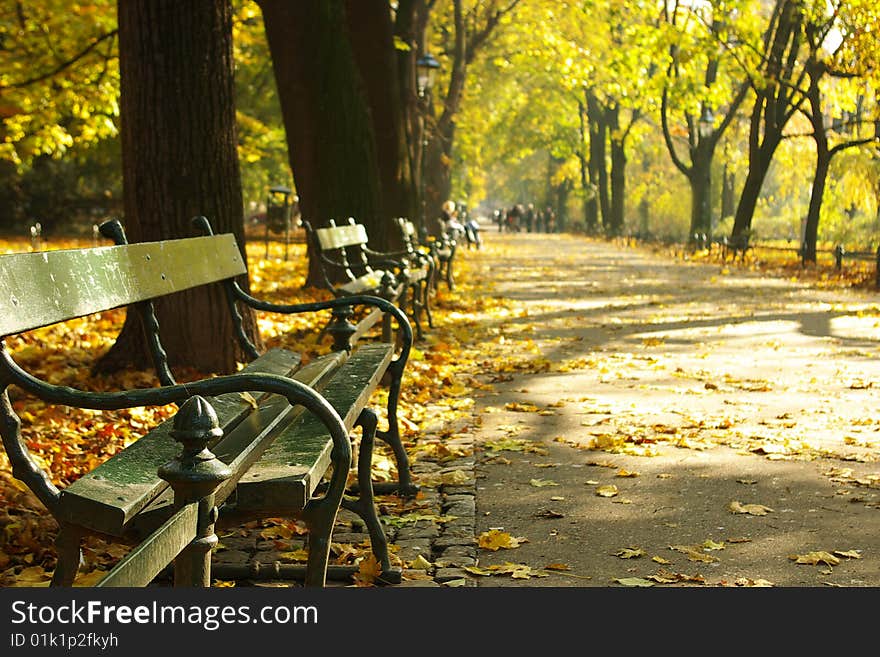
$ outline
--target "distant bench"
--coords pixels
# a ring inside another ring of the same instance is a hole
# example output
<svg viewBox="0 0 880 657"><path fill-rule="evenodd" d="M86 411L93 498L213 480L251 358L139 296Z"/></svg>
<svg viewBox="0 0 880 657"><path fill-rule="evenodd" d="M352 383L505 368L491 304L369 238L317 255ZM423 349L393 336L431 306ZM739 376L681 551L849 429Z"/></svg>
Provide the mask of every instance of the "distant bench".
<svg viewBox="0 0 880 657"><path fill-rule="evenodd" d="M416 329L416 336L419 340L424 336L420 317L425 312L431 325L428 290L433 270L424 257L416 251L381 252L370 248L366 227L349 217L348 223L338 225L331 219L325 227L314 227L307 221L303 222L308 237L318 258L322 286L338 298L361 294L367 294L381 297L408 311ZM375 322L376 316L368 316L361 322L361 326L369 326ZM383 339L389 339L387 322L383 327Z"/></svg>
<svg viewBox="0 0 880 657"><path fill-rule="evenodd" d="M726 261L729 255L735 263L738 253L742 262L744 262L747 251L750 249L751 231L745 231L729 238L725 236L721 242L722 249L721 253L722 261Z"/></svg>
<svg viewBox="0 0 880 657"><path fill-rule="evenodd" d="M314 303L281 306L258 300L242 290L234 279L247 271L233 234L212 235L205 217L194 221L205 236L127 245L120 223L108 222L100 228L117 246L0 255L0 434L16 478L26 484L59 523L58 558L52 585L71 586L79 569L81 539L88 534L134 539L138 545L99 582L99 586L148 586L173 560L175 585L209 586L212 574L211 549L217 542L215 526L263 517L287 516L303 518L308 528L308 558L303 575L306 585L323 586L327 578L331 536L339 508L349 508L363 518L384 581L399 582L400 571L391 567L386 540L374 507L370 467L373 439L378 435L395 448L402 492L413 492L397 423L396 409L403 370L413 341L406 314L384 299L360 295ZM34 377L16 363L6 347L4 337L126 305L140 313L161 386L113 392L91 392L55 385ZM48 404L99 410L112 410L179 403L178 413L60 491L28 450L9 393L12 385ZM153 305L158 297L216 283L223 284L241 348L253 359L241 372L177 385L168 366ZM269 312L300 313L368 306L396 319L400 352L389 342L370 342L354 348L344 318L336 317L335 350L301 367L298 353L277 349L260 354L245 336L236 303ZM377 431L378 415L367 404L386 372L390 377L387 431ZM357 496L346 494L346 482L352 465L351 430L361 426Z"/></svg>

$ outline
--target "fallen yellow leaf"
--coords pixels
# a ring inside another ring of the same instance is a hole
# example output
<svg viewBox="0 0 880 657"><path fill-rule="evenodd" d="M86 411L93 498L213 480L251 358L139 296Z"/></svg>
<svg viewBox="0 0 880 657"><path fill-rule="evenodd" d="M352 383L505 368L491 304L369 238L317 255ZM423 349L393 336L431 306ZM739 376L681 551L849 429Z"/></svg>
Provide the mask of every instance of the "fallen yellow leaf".
<svg viewBox="0 0 880 657"><path fill-rule="evenodd" d="M766 515L771 512L773 512L773 508L758 504L742 504L737 501L732 501L728 507L729 511L733 513L739 513L760 516Z"/></svg>
<svg viewBox="0 0 880 657"><path fill-rule="evenodd" d="M523 537L512 537L509 533L494 529L481 533L478 539L478 543L479 547L490 550L495 551L499 549L511 549L519 547L521 543L528 541Z"/></svg>
<svg viewBox="0 0 880 657"><path fill-rule="evenodd" d="M633 587L651 587L655 584L649 580L641 578L632 577L630 578L619 578L612 580L624 586Z"/></svg>
<svg viewBox="0 0 880 657"><path fill-rule="evenodd" d="M638 558L647 554L643 549L639 548L624 548L612 554L618 557L624 559Z"/></svg>
<svg viewBox="0 0 880 657"><path fill-rule="evenodd" d="M596 488L596 495L604 497L613 497L619 494L618 488L614 485L604 485Z"/></svg>
<svg viewBox="0 0 880 657"><path fill-rule="evenodd" d="M789 555L788 559L795 561L795 563L802 564L817 565L823 563L830 566L834 566L840 564L840 559L839 559L827 551L815 551L800 555Z"/></svg>

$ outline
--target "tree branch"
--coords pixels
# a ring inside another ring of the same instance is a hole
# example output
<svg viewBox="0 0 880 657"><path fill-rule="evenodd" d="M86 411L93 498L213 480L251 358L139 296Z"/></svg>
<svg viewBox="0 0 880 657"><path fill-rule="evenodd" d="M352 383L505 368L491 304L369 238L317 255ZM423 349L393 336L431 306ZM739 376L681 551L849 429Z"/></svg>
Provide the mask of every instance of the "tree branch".
<svg viewBox="0 0 880 657"><path fill-rule="evenodd" d="M103 42L108 39L114 38L119 31L115 29L99 37L85 48L71 58L63 62L50 71L31 77L31 78L9 84L0 86L0 90L5 89L13 89L26 87L50 78L72 66L77 62L85 57L95 49Z"/></svg>

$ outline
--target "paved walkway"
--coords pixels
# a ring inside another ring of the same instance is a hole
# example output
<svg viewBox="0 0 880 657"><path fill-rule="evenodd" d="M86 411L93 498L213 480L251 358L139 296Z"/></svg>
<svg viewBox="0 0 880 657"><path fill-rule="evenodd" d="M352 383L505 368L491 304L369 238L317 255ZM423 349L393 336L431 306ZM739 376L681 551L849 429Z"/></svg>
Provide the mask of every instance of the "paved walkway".
<svg viewBox="0 0 880 657"><path fill-rule="evenodd" d="M880 578L880 426L874 386L880 379L880 295L835 289L817 289L793 280L766 278L738 267L675 262L669 257L570 236L484 232L486 245L481 252L467 252L469 275L480 281L473 307L487 310L472 317L484 359L472 427L452 436L460 447L474 446L474 453L437 464L422 460L416 465L423 477L449 476L449 483L427 491L434 510L456 518L402 529L392 537L408 560L431 540L431 579L407 585L526 586L879 586ZM476 547L476 538L490 531L495 550ZM509 299L504 316L498 313L498 299Z"/></svg>
<svg viewBox="0 0 880 657"><path fill-rule="evenodd" d="M880 381L880 295L835 289L817 289L793 280L765 277L738 267L677 262L668 256L567 235L501 234L488 229L483 250L460 253L462 283L455 326L438 326L423 348L428 352L453 332L463 361L450 385L463 384L459 418L448 419L449 405L429 406L418 446L443 444L442 452L414 454L414 471L424 495L402 510L390 496L381 502L389 519L388 534L398 559L408 567L402 587L819 586L880 587L880 416L877 412L875 382ZM270 563L295 547L247 532L223 537L218 560L236 563L255 555ZM344 511L334 542L362 546L367 534L351 514Z"/></svg>

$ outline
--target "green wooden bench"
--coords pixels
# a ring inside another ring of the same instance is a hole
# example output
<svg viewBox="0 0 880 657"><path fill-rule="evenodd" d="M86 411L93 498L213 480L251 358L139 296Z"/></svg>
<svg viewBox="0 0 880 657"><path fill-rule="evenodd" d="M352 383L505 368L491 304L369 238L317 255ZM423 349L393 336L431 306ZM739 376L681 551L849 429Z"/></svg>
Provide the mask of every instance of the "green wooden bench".
<svg viewBox="0 0 880 657"><path fill-rule="evenodd" d="M421 270L421 276L423 284L421 290L421 300L429 327L433 328L433 319L431 313L430 298L431 294L436 288L436 281L438 262L435 256L429 247L421 245L419 241L415 224L405 217L400 217L395 220L400 232L404 248L401 255L413 264L412 268Z"/></svg>
<svg viewBox="0 0 880 657"><path fill-rule="evenodd" d="M307 237L319 259L323 287L339 298L360 294L376 295L409 310L409 315L416 328L416 338L423 339L421 314L429 311L425 302L431 270L423 259L412 257L406 252L380 252L370 248L366 227L349 217L348 223L339 226L331 219L325 227L314 228L309 222L303 221ZM388 323L383 326L383 338L388 339ZM374 316L361 321L367 326L374 322Z"/></svg>
<svg viewBox="0 0 880 657"><path fill-rule="evenodd" d="M413 337L406 315L385 299L361 295L307 304L276 305L256 299L243 291L234 279L247 271L233 234L213 235L205 218L195 221L204 236L149 243L126 244L119 222L102 224L102 233L118 242L115 246L0 255L0 434L15 477L30 489L58 522L57 559L52 585L71 586L79 568L81 539L90 534L136 540L136 547L100 581L99 586L146 586L173 561L176 585L209 586L211 579L211 549L216 543L216 526L256 518L282 516L303 518L308 527L308 560L303 573L307 586L322 586L328 577L330 540L339 508L349 508L362 516L385 581L398 582L401 574L390 565L385 537L376 513L369 470L374 436L399 443L395 400ZM40 380L18 365L5 345L6 337L121 306L133 307L141 316L160 384L156 387L108 392L78 390ZM98 410L111 410L178 403L178 413L61 490L28 450L10 396L22 390L47 404ZM242 349L254 359L240 372L177 385L169 368L153 306L154 298L214 283L223 286ZM260 355L245 337L236 303L278 313L314 313L354 306L375 307L398 321L398 344L380 341L354 346L344 320L333 337L337 349L302 366L299 354L277 348ZM370 397L386 374L390 375L389 429L379 433L377 415L369 406ZM355 425L362 428L356 497L346 485L352 464L351 433Z"/></svg>

